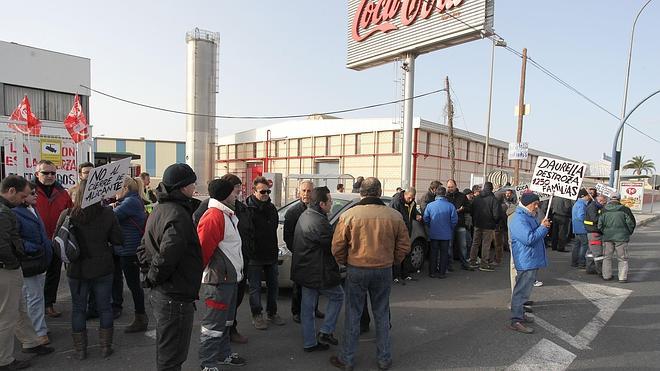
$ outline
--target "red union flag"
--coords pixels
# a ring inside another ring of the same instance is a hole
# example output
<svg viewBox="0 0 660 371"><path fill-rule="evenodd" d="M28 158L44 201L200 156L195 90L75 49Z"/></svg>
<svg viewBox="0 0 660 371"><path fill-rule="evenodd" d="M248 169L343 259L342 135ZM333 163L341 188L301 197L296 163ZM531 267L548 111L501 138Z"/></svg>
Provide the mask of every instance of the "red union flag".
<svg viewBox="0 0 660 371"><path fill-rule="evenodd" d="M23 134L32 135L39 135L41 130L41 124L37 117L32 113L27 95L25 95L23 99L11 115L9 119L12 122L8 124L8 127ZM27 124L20 124L15 122L24 122Z"/></svg>
<svg viewBox="0 0 660 371"><path fill-rule="evenodd" d="M74 142L77 143L88 138L89 136L88 128L88 124L80 103L79 95L76 95L73 106L70 112L64 121L64 126L65 126Z"/></svg>

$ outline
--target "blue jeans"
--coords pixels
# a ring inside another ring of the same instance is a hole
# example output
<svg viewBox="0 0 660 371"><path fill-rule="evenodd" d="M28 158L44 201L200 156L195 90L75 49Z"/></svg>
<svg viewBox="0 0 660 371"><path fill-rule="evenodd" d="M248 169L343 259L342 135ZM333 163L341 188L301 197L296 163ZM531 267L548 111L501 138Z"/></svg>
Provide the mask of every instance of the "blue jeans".
<svg viewBox="0 0 660 371"><path fill-rule="evenodd" d="M449 261L449 256L448 252L450 248L451 240L431 240L430 249L429 271L429 275L435 275L437 274L443 276L446 274L447 268Z"/></svg>
<svg viewBox="0 0 660 371"><path fill-rule="evenodd" d="M301 320L303 335L304 347L307 348L317 345L315 319L315 309L318 302L319 294L328 297L329 301L326 308L324 323L321 327L320 332L327 334L333 334L335 330L336 324L342 305L344 298L344 292L341 286L339 285L326 289L317 289L302 287Z"/></svg>
<svg viewBox="0 0 660 371"><path fill-rule="evenodd" d="M572 266L579 266L584 267L586 264L586 253L589 247L589 242L586 234L575 234L576 239L575 244L572 251Z"/></svg>
<svg viewBox="0 0 660 371"><path fill-rule="evenodd" d="M532 269L534 270L517 271L516 282L513 291L511 305L511 323L524 321L524 303L529 300L533 286L536 280L538 269Z"/></svg>
<svg viewBox="0 0 660 371"><path fill-rule="evenodd" d="M48 331L47 325L45 319L44 293L45 277L45 273L41 273L30 277L24 277L22 291L26 301L26 306L27 314L30 319L35 331L38 336L46 336Z"/></svg>
<svg viewBox="0 0 660 371"><path fill-rule="evenodd" d="M86 330L86 314L89 292L94 292L96 303L96 308L99 315L100 328L107 329L113 327L113 316L111 303L113 283L113 273L90 280L81 280L68 277L68 280L71 293L72 303L72 329L75 334Z"/></svg>
<svg viewBox="0 0 660 371"><path fill-rule="evenodd" d="M375 322L377 341L377 359L382 363L391 362L391 341L389 331L389 317L390 311L389 300L392 278L392 271L390 267L377 269L370 269L347 266L345 318L344 340L342 346L340 357L343 362L350 366L354 366L354 358L359 339L360 329L360 319L362 314L367 293L369 294Z"/></svg>
<svg viewBox="0 0 660 371"><path fill-rule="evenodd" d="M277 314L278 282L278 263L274 263L270 265L249 265L248 270L249 290L251 311L253 315L261 314L263 310L261 303L261 285L262 271L265 272L265 278L267 289L267 315L273 315Z"/></svg>
<svg viewBox="0 0 660 371"><path fill-rule="evenodd" d="M459 256L459 260L463 268L469 266L468 260L467 241L467 229L464 227L456 227L454 233L454 237L450 244L449 251L452 252L455 244L457 246L457 250L460 252Z"/></svg>

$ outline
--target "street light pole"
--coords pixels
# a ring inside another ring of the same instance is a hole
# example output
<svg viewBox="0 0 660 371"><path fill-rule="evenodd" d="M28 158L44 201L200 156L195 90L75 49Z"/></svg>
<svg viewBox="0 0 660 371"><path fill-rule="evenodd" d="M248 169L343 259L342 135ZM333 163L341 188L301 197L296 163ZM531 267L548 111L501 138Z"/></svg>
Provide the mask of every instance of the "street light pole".
<svg viewBox="0 0 660 371"><path fill-rule="evenodd" d="M489 98L487 118L486 135L484 151L483 160L483 182L486 182L487 170L488 166L487 162L488 158L490 135L491 118L492 106L493 86L494 68L495 46L507 47L506 41L500 38L498 39L493 38L492 50L491 55L490 73L489 94Z"/></svg>
<svg viewBox="0 0 660 371"><path fill-rule="evenodd" d="M646 7L652 0L648 0L641 8L638 12L634 20L631 31L630 43L629 48L624 87L624 93L621 116L622 122L626 114L629 80L631 65L632 51L633 47L634 35L636 24L641 14ZM619 161L617 170L616 179L614 183L616 185L616 189L619 189L620 177L622 166L621 162L620 157L616 158L612 158L612 161ZM623 142L623 129L622 127L620 136L619 147L619 154L622 150Z"/></svg>

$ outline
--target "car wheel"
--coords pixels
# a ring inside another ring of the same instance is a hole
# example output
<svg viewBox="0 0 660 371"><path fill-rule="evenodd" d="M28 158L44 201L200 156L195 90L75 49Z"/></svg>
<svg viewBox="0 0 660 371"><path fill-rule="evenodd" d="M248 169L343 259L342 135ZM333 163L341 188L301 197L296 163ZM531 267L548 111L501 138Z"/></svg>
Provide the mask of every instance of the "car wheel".
<svg viewBox="0 0 660 371"><path fill-rule="evenodd" d="M421 270L424 261L426 249L426 242L422 239L416 239L412 244L411 248L410 257L410 261L412 268L416 271Z"/></svg>

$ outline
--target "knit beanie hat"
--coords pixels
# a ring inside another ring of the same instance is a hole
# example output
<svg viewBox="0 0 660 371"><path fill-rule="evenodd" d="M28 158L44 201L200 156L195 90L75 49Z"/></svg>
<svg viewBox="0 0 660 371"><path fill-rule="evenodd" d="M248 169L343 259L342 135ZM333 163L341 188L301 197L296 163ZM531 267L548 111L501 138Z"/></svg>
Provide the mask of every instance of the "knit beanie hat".
<svg viewBox="0 0 660 371"><path fill-rule="evenodd" d="M166 168L163 175L162 182L168 191L173 191L187 186L196 182L197 178L193 170L189 165L181 163L177 163L171 165Z"/></svg>
<svg viewBox="0 0 660 371"><path fill-rule="evenodd" d="M582 188L581 188L578 193L578 199L584 197L588 195L588 191L586 189Z"/></svg>
<svg viewBox="0 0 660 371"><path fill-rule="evenodd" d="M210 182L208 188L208 192L210 197L215 199L219 201L224 201L232 193L234 189L234 185L229 181L221 178L219 179L215 179Z"/></svg>
<svg viewBox="0 0 660 371"><path fill-rule="evenodd" d="M540 201L539 196L532 192L526 192L528 193L524 193L521 197L521 203L525 206L527 206L532 203L538 201Z"/></svg>

